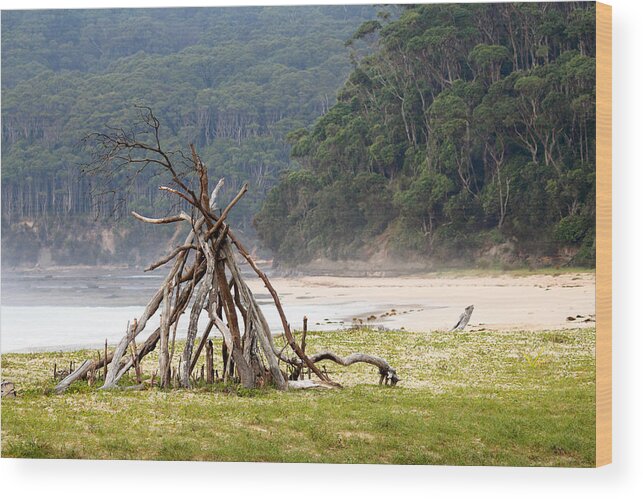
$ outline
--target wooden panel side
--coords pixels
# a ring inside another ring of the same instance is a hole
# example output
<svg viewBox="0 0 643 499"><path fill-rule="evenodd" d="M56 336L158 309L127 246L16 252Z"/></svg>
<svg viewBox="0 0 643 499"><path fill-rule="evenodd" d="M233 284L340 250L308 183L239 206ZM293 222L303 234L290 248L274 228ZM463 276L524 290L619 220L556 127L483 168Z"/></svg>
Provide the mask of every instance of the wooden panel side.
<svg viewBox="0 0 643 499"><path fill-rule="evenodd" d="M597 39L596 78L596 171L597 176L596 191L596 354L596 467L611 463L612 459L612 230L611 224L612 218L612 24L612 8L608 4L596 3L596 33Z"/></svg>

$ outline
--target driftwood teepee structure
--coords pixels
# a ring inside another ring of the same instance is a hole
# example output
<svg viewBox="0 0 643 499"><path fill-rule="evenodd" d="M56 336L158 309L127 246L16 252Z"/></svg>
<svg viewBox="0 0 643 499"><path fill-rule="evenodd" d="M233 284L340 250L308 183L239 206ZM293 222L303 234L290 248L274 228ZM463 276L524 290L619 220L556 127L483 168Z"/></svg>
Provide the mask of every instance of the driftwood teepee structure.
<svg viewBox="0 0 643 499"><path fill-rule="evenodd" d="M247 191L248 187L244 186L222 211L217 210L216 201L223 179L210 191L207 170L191 144L191 155L163 151L159 138L159 122L149 108L143 108L142 115L150 142L140 141L141 133L128 133L121 129L112 129L112 134L95 134L91 136L99 151L94 167L100 170L115 164L118 168L155 166L164 169L171 178L171 186L160 186L161 190L180 199L192 209L190 214L183 211L172 217L149 218L132 211L134 218L148 224L189 224L190 230L183 243L146 270L151 270L168 264L172 266L161 286L150 300L141 316L127 327L126 333L113 351L96 360L87 360L58 384L56 391L61 394L72 382L105 368L103 389L115 388L124 374L133 367L138 370L141 360L152 351L159 347L159 382L161 387L169 387L173 371L181 387L190 387L192 373L204 348L213 349L207 338L215 327L223 338L222 355L224 375L249 388L270 384L281 390L300 385L296 380L304 367L315 374L320 385L337 385L315 364L325 359L344 365L363 361L379 368L380 383L396 384L398 380L395 370L382 358L359 353L342 358L329 351L308 356L295 339L276 291L226 222L229 212ZM237 255L247 262L269 291L280 317L286 345L280 348L275 343L272 333L259 305L243 277L237 261ZM178 367L172 368L170 352L179 322L185 314L188 318L187 337ZM136 339L145 331L149 320L156 313L160 313L160 325L137 347ZM174 163L174 157L179 157L182 165L199 185L196 189L191 188L184 175L180 175ZM199 316L207 314L208 324L200 336L198 330ZM285 366L290 366L292 382L288 378Z"/></svg>

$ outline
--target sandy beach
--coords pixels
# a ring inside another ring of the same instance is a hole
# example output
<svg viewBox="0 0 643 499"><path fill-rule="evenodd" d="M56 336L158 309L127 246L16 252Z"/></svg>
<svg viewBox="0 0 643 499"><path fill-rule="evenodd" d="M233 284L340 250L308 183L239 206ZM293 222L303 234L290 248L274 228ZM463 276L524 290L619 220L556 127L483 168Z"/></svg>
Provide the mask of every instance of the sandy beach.
<svg viewBox="0 0 643 499"><path fill-rule="evenodd" d="M362 311L341 318L347 323L358 322L417 331L451 328L456 322L466 306L474 304L475 308L469 327L502 330L534 330L587 327L595 325L595 275L591 273L571 273L558 275L498 276L474 276L452 277L437 275L402 277L349 277L317 276L292 278L272 278L273 285L278 291L286 307L298 305L299 310L307 302L341 308L352 302L363 304ZM253 280L250 284L254 292L266 293L261 282ZM301 319L292 317L291 321L298 327ZM317 322L324 318L311 318Z"/></svg>

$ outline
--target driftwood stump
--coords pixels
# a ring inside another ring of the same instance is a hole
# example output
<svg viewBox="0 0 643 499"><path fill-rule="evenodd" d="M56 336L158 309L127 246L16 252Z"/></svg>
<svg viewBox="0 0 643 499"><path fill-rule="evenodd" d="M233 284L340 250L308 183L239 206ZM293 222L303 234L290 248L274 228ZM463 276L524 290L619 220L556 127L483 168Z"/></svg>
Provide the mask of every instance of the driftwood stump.
<svg viewBox="0 0 643 499"><path fill-rule="evenodd" d="M466 307L464 312L460 316L458 321L454 327L449 331L463 330L467 325L470 319L474 309L474 305L469 305L471 306Z"/></svg>
<svg viewBox="0 0 643 499"><path fill-rule="evenodd" d="M15 386L13 382L6 381L2 381L1 386L1 397L4 398L13 398L17 396L15 390Z"/></svg>

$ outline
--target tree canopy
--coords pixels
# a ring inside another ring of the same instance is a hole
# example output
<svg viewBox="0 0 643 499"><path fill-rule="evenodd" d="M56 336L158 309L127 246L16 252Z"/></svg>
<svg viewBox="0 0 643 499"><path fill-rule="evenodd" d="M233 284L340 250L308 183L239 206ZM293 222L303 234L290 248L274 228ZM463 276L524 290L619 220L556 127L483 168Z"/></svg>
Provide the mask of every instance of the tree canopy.
<svg viewBox="0 0 643 499"><path fill-rule="evenodd" d="M246 181L250 183L249 194L232 216L235 225L251 231L251 221L268 191L278 181L280 173L294 167L284 136L291 130L309 125L335 103L335 94L350 71L349 53L343 44L360 24L376 15L373 6L314 6L294 7L66 10L5 11L2 16L2 203L4 258L25 256L13 242L17 222L47 220L60 229L56 241L51 234L36 235L31 242L61 248L73 230L87 218L111 214L115 208L108 199L95 197L91 180L80 175L79 166L87 161L86 151L77 146L84 135L110 126L129 126L136 118L135 104L152 107L162 124L163 142L173 149L195 143L212 175L226 178L226 192L221 193L224 201ZM140 175L122 210L161 210L164 202L149 174ZM79 255L66 255L70 261Z"/></svg>
<svg viewBox="0 0 643 499"><path fill-rule="evenodd" d="M373 48L367 55L354 48L352 72L338 94L337 103L311 125L289 133L293 156L301 166L301 171L283 173L280 183L271 191L255 222L260 239L285 263L302 263L318 257L341 258L370 255L384 247L392 254L445 261L463 258L471 262L503 244L521 261L531 256L554 257L577 264L595 265L595 8L593 3L502 3L498 4L450 4L405 6L400 17L366 21L357 29L347 45L366 44Z"/></svg>

